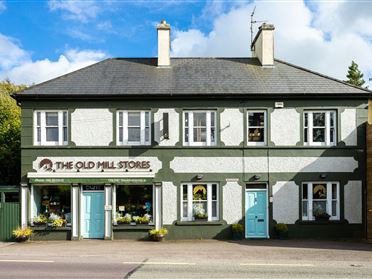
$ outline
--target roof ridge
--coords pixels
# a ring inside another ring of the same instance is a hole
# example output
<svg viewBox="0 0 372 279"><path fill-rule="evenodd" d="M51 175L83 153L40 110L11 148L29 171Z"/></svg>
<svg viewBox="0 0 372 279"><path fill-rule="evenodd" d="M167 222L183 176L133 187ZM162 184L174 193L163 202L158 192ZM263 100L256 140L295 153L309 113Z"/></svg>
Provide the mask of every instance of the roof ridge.
<svg viewBox="0 0 372 279"><path fill-rule="evenodd" d="M317 75L323 78L329 79L347 86L355 88L369 93L372 93L372 91L368 89L356 86L348 83L339 79L323 74L316 71L311 70L294 64L278 59L274 59L275 61L301 70Z"/></svg>
<svg viewBox="0 0 372 279"><path fill-rule="evenodd" d="M15 96L19 95L23 92L33 89L42 85L44 85L56 80L58 80L68 76L84 70L105 62L106 62L113 59L114 58L107 58L103 60L92 64L82 68L80 68L71 72L65 74L48 80L37 84L32 85L12 95Z"/></svg>

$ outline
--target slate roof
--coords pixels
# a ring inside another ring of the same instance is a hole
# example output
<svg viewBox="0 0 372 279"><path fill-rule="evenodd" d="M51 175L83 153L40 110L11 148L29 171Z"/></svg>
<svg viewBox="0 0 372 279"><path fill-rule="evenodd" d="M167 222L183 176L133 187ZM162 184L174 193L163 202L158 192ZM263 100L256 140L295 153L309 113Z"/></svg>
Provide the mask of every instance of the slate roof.
<svg viewBox="0 0 372 279"><path fill-rule="evenodd" d="M155 96L193 96L200 95L237 96L300 95L329 95L339 96L340 94L357 93L368 96L372 91L366 90L349 85L343 82L276 59L274 68L264 68L260 66L259 61L255 58L171 58L171 68L157 68L157 58L111 58L79 70L37 85L33 86L15 95L17 99L40 97L96 97Z"/></svg>

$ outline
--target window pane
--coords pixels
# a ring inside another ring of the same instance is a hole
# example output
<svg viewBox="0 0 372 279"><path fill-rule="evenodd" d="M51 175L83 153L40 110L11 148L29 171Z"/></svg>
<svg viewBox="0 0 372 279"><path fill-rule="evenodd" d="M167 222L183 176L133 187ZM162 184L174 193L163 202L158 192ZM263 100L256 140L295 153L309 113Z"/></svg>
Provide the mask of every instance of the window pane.
<svg viewBox="0 0 372 279"><path fill-rule="evenodd" d="M200 219L204 219L208 217L207 212L207 202L205 201L194 201L193 204L193 216L196 220Z"/></svg>
<svg viewBox="0 0 372 279"><path fill-rule="evenodd" d="M56 112L47 112L45 113L46 115L46 125L49 126L58 126L58 113Z"/></svg>
<svg viewBox="0 0 372 279"><path fill-rule="evenodd" d="M67 142L67 127L64 127L63 130L63 141L66 142Z"/></svg>
<svg viewBox="0 0 372 279"><path fill-rule="evenodd" d="M214 127L215 125L215 112L211 112L211 126Z"/></svg>
<svg viewBox="0 0 372 279"><path fill-rule="evenodd" d="M337 201L332 201L332 216L337 216Z"/></svg>
<svg viewBox="0 0 372 279"><path fill-rule="evenodd" d="M337 199L337 184L332 184L332 199Z"/></svg>
<svg viewBox="0 0 372 279"><path fill-rule="evenodd" d="M303 188L302 195L303 199L308 199L308 184L303 184Z"/></svg>
<svg viewBox="0 0 372 279"><path fill-rule="evenodd" d="M183 202L183 217L186 218L188 217L188 203L187 202Z"/></svg>
<svg viewBox="0 0 372 279"><path fill-rule="evenodd" d="M195 128L193 129L194 133L194 142L206 142L206 128Z"/></svg>
<svg viewBox="0 0 372 279"><path fill-rule="evenodd" d="M330 114L330 126L333 127L335 126L335 114L336 113L332 112Z"/></svg>
<svg viewBox="0 0 372 279"><path fill-rule="evenodd" d="M40 142L41 140L41 129L39 126L37 129L37 142Z"/></svg>
<svg viewBox="0 0 372 279"><path fill-rule="evenodd" d="M128 126L140 126L141 121L140 112L128 112Z"/></svg>
<svg viewBox="0 0 372 279"><path fill-rule="evenodd" d="M307 218L308 214L308 201L303 201L302 204L302 216L306 216Z"/></svg>
<svg viewBox="0 0 372 279"><path fill-rule="evenodd" d="M145 129L145 141L148 142L149 142L150 138L150 129L151 128L147 127Z"/></svg>
<svg viewBox="0 0 372 279"><path fill-rule="evenodd" d="M119 142L123 142L123 128L121 127L119 127Z"/></svg>
<svg viewBox="0 0 372 279"><path fill-rule="evenodd" d="M189 128L185 128L185 142L189 142Z"/></svg>
<svg viewBox="0 0 372 279"><path fill-rule="evenodd" d="M206 201L207 199L207 185L203 185L205 184L201 185L193 185L193 200L201 200Z"/></svg>
<svg viewBox="0 0 372 279"><path fill-rule="evenodd" d="M63 112L63 126L67 126L67 112Z"/></svg>
<svg viewBox="0 0 372 279"><path fill-rule="evenodd" d="M217 201L212 201L212 217L217 217Z"/></svg>
<svg viewBox="0 0 372 279"><path fill-rule="evenodd" d="M39 112L38 111L36 115L37 117L37 126L40 126L41 124L41 113Z"/></svg>
<svg viewBox="0 0 372 279"><path fill-rule="evenodd" d="M150 126L150 113L149 112L145 112L145 126L148 127Z"/></svg>
<svg viewBox="0 0 372 279"><path fill-rule="evenodd" d="M119 121L119 126L123 126L123 113L121 112L119 112L119 117L118 115Z"/></svg>
<svg viewBox="0 0 372 279"><path fill-rule="evenodd" d="M335 131L335 129L334 128L330 128L330 141L331 143L335 141L335 135L334 137Z"/></svg>
<svg viewBox="0 0 372 279"><path fill-rule="evenodd" d="M140 135L141 129L136 127L128 127L128 141L135 142L140 142Z"/></svg>
<svg viewBox="0 0 372 279"><path fill-rule="evenodd" d="M189 125L189 113L185 113L185 127L188 127Z"/></svg>
<svg viewBox="0 0 372 279"><path fill-rule="evenodd" d="M308 113L305 113L304 116L304 126L307 127L308 127Z"/></svg>
<svg viewBox="0 0 372 279"><path fill-rule="evenodd" d="M322 211L327 212L326 210L326 206L327 202L325 201L314 201L313 204L313 214L314 216L317 211Z"/></svg>
<svg viewBox="0 0 372 279"><path fill-rule="evenodd" d="M211 130L211 142L213 142L214 143L216 139L216 137L215 132L216 132L215 128L212 127Z"/></svg>
<svg viewBox="0 0 372 279"><path fill-rule="evenodd" d="M325 129L323 128L314 128L313 131L313 142L325 142Z"/></svg>
<svg viewBox="0 0 372 279"><path fill-rule="evenodd" d="M217 185L216 184L212 184L212 200L217 200Z"/></svg>
<svg viewBox="0 0 372 279"><path fill-rule="evenodd" d="M49 141L58 142L59 135L57 126L56 128L48 128L47 126L46 131L46 141Z"/></svg>
<svg viewBox="0 0 372 279"><path fill-rule="evenodd" d="M189 185L183 185L183 200L187 200L188 198L187 192L188 186Z"/></svg>
<svg viewBox="0 0 372 279"><path fill-rule="evenodd" d="M327 199L327 189L326 184L315 184L313 187L313 199Z"/></svg>
<svg viewBox="0 0 372 279"><path fill-rule="evenodd" d="M262 112L250 112L248 113L249 117L249 126L259 126L263 127L264 125L264 113Z"/></svg>
<svg viewBox="0 0 372 279"><path fill-rule="evenodd" d="M308 142L308 128L305 128L304 131L304 142Z"/></svg>
<svg viewBox="0 0 372 279"><path fill-rule="evenodd" d="M264 128L249 128L248 135L248 141L253 142L264 142Z"/></svg>
<svg viewBox="0 0 372 279"><path fill-rule="evenodd" d="M313 115L313 126L316 127L324 127L325 125L325 113L314 112Z"/></svg>
<svg viewBox="0 0 372 279"><path fill-rule="evenodd" d="M194 122L194 126L199 126L206 127L206 113L204 112L194 112L193 115Z"/></svg>

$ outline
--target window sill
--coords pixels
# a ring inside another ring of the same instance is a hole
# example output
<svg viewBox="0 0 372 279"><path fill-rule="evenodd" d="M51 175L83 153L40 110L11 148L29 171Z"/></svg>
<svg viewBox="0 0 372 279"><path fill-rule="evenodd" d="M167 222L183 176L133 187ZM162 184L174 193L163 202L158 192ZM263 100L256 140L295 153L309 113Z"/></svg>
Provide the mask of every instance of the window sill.
<svg viewBox="0 0 372 279"><path fill-rule="evenodd" d="M178 226L217 226L224 225L224 222L222 221L177 221L175 224Z"/></svg>
<svg viewBox="0 0 372 279"><path fill-rule="evenodd" d="M45 226L31 226L32 230L35 231L71 231L71 226L59 227L54 227L43 225Z"/></svg>
<svg viewBox="0 0 372 279"><path fill-rule="evenodd" d="M301 220L301 221L296 222L296 224L303 225L328 225L343 224L347 224L347 221L343 220L323 220L325 221L313 220L309 221L305 220Z"/></svg>

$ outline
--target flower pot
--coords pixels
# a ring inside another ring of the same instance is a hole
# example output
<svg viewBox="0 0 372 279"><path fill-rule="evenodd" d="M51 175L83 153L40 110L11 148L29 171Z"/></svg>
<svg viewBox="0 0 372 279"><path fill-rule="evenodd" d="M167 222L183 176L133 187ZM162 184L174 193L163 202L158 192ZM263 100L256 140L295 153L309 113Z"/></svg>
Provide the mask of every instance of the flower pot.
<svg viewBox="0 0 372 279"><path fill-rule="evenodd" d="M156 235L152 235L151 238L153 241L157 241L158 242L163 241L163 240L165 236L166 235L158 234L154 234Z"/></svg>
<svg viewBox="0 0 372 279"><path fill-rule="evenodd" d="M330 218L330 216L316 216L315 219L316 221L323 222L328 222Z"/></svg>
<svg viewBox="0 0 372 279"><path fill-rule="evenodd" d="M277 232L278 239L283 240L289 239L288 238L288 231L284 232Z"/></svg>
<svg viewBox="0 0 372 279"><path fill-rule="evenodd" d="M17 242L24 242L28 240L30 238L27 236L22 236L15 239Z"/></svg>
<svg viewBox="0 0 372 279"><path fill-rule="evenodd" d="M232 239L235 240L242 240L243 238L243 232L234 232L233 230L232 235Z"/></svg>

